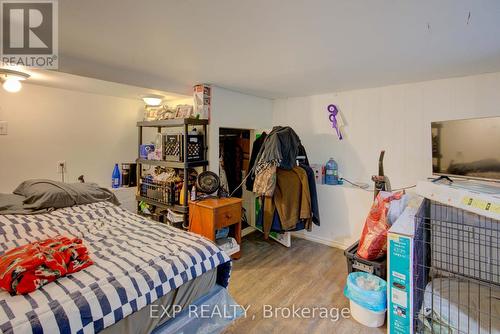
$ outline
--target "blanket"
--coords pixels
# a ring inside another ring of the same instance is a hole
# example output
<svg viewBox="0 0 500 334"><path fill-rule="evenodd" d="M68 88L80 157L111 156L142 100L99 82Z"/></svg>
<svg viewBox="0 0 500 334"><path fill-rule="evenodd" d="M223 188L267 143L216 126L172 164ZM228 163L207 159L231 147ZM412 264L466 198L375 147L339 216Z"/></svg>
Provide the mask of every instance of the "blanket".
<svg viewBox="0 0 500 334"><path fill-rule="evenodd" d="M481 285L472 281L460 280L453 278L441 277L443 278L436 278L427 284L422 307L419 313L419 318L422 322L424 326L424 333L440 333L444 334L461 333L472 333L478 334L487 333L500 333L500 289L486 285Z"/></svg>
<svg viewBox="0 0 500 334"><path fill-rule="evenodd" d="M53 237L40 242L33 242L23 246L17 247L0 256L0 287L7 291L12 295L29 293L67 274L74 273L94 263L89 258L87 249L79 238L68 238L63 236Z"/></svg>

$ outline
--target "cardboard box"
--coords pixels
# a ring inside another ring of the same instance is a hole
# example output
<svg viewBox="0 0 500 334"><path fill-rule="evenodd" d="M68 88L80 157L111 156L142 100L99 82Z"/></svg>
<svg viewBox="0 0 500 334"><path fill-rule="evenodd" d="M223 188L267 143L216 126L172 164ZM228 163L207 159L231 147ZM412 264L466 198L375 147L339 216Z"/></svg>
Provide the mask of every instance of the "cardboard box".
<svg viewBox="0 0 500 334"><path fill-rule="evenodd" d="M413 303L414 299L414 280L415 226L415 217L423 201L423 197L414 197L410 199L408 206L389 230L387 238L388 243L387 247L388 270L387 275L388 297L388 306L387 310L388 318L388 334L410 334L414 332L414 316L415 312Z"/></svg>
<svg viewBox="0 0 500 334"><path fill-rule="evenodd" d="M193 86L194 110L194 117L201 119L210 119L211 107L211 87L208 85L201 84Z"/></svg>

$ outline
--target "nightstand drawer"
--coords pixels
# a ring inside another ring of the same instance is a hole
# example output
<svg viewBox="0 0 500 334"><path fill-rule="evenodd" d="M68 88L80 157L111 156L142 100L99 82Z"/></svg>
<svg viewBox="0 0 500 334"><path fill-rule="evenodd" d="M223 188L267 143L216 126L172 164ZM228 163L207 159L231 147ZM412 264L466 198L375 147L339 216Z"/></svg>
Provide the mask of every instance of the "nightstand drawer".
<svg viewBox="0 0 500 334"><path fill-rule="evenodd" d="M240 222L242 213L240 205L230 205L226 206L217 208L214 212L214 216L215 228L218 229Z"/></svg>

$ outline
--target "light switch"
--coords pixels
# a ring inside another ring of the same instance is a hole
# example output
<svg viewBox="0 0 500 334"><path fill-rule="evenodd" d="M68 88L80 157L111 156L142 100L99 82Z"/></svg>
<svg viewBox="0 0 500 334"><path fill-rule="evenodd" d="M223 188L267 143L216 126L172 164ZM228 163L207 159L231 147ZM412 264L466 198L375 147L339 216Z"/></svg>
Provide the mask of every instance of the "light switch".
<svg viewBox="0 0 500 334"><path fill-rule="evenodd" d="M8 133L8 122L6 121L0 121L0 135L7 135Z"/></svg>

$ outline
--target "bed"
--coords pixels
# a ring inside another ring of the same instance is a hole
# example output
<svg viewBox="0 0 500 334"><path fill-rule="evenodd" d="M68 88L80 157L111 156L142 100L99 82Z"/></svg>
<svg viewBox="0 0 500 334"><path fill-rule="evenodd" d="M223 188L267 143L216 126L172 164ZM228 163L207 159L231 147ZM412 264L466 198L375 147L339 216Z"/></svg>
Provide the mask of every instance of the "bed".
<svg viewBox="0 0 500 334"><path fill-rule="evenodd" d="M41 240L58 235L69 235L82 238L91 253L94 264L82 270L52 282L29 294L12 296L5 291L0 291L0 332L7 333L149 333L161 324L169 320L171 313L152 318L149 305L154 304L166 306L175 304L185 307L208 292L216 284L227 286L231 268L230 258L211 242L200 236L157 223L123 209L109 202L99 202L62 208L49 212L34 214L0 214L0 254L12 248L37 240Z"/></svg>

